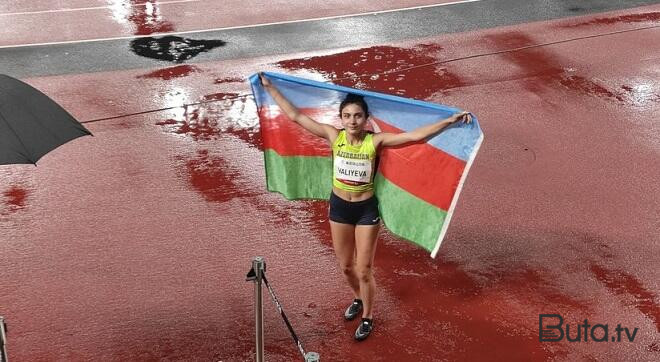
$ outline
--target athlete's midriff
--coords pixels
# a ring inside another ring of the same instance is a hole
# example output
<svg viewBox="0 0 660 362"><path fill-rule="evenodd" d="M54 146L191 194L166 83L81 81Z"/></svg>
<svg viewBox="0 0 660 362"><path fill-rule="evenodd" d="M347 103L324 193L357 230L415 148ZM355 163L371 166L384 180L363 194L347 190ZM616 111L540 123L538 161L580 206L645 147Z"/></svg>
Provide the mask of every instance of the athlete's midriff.
<svg viewBox="0 0 660 362"><path fill-rule="evenodd" d="M354 192L343 190L333 186L333 191L337 196L346 201L353 202L363 201L368 199L374 195L374 191L370 190L362 192Z"/></svg>

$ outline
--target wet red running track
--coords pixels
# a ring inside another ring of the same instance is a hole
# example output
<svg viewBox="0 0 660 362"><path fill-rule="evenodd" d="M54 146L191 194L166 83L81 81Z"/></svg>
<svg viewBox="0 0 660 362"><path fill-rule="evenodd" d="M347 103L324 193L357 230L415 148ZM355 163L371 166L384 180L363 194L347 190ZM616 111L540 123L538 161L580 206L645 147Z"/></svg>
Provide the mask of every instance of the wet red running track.
<svg viewBox="0 0 660 362"><path fill-rule="evenodd" d="M340 0L311 1L295 0L280 2L275 6L269 0L225 0L220 3L214 0L165 0L161 1L143 0L86 1L78 0L40 0L34 1L4 0L0 7L0 25L2 25L0 46L48 43L145 35L174 32L185 32L210 29L248 26L260 24L346 15L454 2L453 0L382 0L377 3Z"/></svg>
<svg viewBox="0 0 660 362"><path fill-rule="evenodd" d="M660 356L660 235L660 188L657 182L660 165L660 29L628 30L660 24L660 5L591 16L497 28L372 47L134 70L33 78L26 81L53 97L80 120L91 120L208 101L207 103L86 123L95 136L78 139L55 150L34 166L0 167L0 313L10 322L9 349L13 361L158 360L242 361L254 358L252 284L244 282L252 256L261 255L267 259L269 278L304 344L327 361L512 360L657 360ZM351 296L337 268L330 241L325 202L290 202L266 191L255 109L244 78L257 70L275 70L360 87L457 106L478 114L486 137L467 182L439 256L433 260L425 252L382 232L375 267L378 285L375 334L362 344L351 340L356 323L345 323L340 317ZM559 313L571 327L583 322L608 324L611 337L617 324L638 330L634 342L538 342L540 313ZM299 355L269 299L265 304L266 348L268 361L293 361ZM429 63L565 40L576 40L482 56L435 65ZM387 76L374 74L393 69L401 70Z"/></svg>

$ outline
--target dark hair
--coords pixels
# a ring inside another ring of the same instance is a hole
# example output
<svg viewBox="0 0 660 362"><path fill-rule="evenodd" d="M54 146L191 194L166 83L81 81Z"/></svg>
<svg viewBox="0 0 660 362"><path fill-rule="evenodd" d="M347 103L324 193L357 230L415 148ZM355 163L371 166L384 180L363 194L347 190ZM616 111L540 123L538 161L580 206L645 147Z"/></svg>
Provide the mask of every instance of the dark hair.
<svg viewBox="0 0 660 362"><path fill-rule="evenodd" d="M369 116L368 106L363 96L355 94L348 93L344 99L341 103L339 107L339 114L341 119L341 115L343 108L349 104L355 104L361 107L365 114L365 118Z"/></svg>

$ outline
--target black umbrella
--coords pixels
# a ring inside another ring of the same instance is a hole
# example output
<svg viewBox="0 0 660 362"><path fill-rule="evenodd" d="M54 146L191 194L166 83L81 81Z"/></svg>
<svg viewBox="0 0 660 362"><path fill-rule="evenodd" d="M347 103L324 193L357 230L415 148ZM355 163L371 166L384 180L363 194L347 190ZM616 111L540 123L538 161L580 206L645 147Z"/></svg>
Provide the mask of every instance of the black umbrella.
<svg viewBox="0 0 660 362"><path fill-rule="evenodd" d="M65 110L51 99L33 87L23 82L8 76L0 74L0 164L34 164L47 153L65 143L79 137L92 134Z"/></svg>

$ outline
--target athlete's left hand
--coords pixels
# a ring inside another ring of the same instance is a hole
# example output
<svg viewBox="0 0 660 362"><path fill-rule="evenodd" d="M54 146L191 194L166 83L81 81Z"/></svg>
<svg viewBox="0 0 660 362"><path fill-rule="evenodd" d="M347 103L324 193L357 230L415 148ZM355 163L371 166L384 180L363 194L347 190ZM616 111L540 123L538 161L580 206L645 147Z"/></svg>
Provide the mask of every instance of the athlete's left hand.
<svg viewBox="0 0 660 362"><path fill-rule="evenodd" d="M462 112L455 114L453 117L453 123L460 121L467 124L471 123L472 119L472 117L470 113L468 112Z"/></svg>

